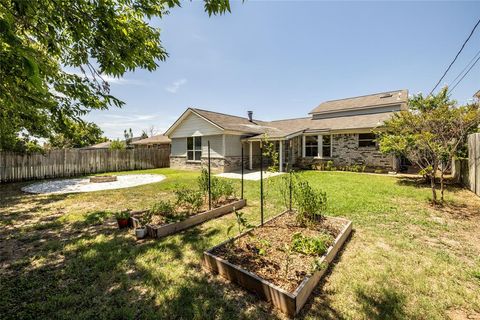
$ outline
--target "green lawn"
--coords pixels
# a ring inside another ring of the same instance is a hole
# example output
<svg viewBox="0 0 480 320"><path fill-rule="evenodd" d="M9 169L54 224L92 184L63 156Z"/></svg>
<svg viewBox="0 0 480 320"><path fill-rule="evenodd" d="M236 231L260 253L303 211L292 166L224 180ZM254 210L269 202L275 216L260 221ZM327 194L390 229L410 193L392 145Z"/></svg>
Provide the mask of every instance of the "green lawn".
<svg viewBox="0 0 480 320"><path fill-rule="evenodd" d="M142 173L161 173L168 177L162 182L133 188L80 194L41 196L24 194L19 190L25 183L0 185L0 319L188 319L283 318L282 314L238 287L206 273L201 269L200 260L203 250L227 239L226 229L236 220L231 214L165 239L136 242L132 232L117 231L114 219L107 211L125 208L145 209L160 199L170 198L176 184L193 185L199 173L164 169L142 171ZM354 233L325 278L316 289L299 318L393 319L406 318L431 319L480 317L480 201L471 192L450 186L446 194L448 202L444 208L432 208L428 203L429 189L413 180L378 175L337 172L309 172L302 173L311 183L328 192L329 214L353 219ZM244 187L249 206L243 210L250 223L259 223L259 182L248 181ZM274 185L278 178L272 178L268 184L266 217L275 215L283 209Z"/></svg>

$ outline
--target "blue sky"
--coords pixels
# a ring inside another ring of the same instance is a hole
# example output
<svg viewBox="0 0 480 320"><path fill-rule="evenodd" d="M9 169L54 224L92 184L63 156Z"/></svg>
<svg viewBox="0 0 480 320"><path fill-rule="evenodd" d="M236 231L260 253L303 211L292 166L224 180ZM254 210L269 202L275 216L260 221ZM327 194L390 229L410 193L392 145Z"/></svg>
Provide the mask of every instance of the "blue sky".
<svg viewBox="0 0 480 320"><path fill-rule="evenodd" d="M156 72L137 71L111 83L112 93L126 102L125 108L91 113L86 119L97 122L109 138L122 137L123 129L131 127L136 135L153 124L161 134L189 106L244 116L247 110L253 110L255 118L269 120L306 116L309 111L323 101L405 88L412 93L422 92L428 94L454 56L480 16L480 2L334 2L312 1L250 1L243 3L234 0L231 14L208 18L200 1L184 2L182 8L174 9L168 17L151 22L160 28L163 44L171 56L164 62L160 62ZM449 84L480 49L480 27L475 33L452 69L441 84ZM480 62L454 91L452 97L465 104L480 87Z"/></svg>

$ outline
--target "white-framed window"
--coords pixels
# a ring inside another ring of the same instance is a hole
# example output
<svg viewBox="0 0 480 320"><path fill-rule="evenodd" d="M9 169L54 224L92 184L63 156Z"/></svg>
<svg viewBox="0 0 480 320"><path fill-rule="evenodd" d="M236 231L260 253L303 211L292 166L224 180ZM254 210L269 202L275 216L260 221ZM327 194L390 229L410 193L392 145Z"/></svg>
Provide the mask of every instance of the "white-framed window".
<svg viewBox="0 0 480 320"><path fill-rule="evenodd" d="M305 142L304 148L305 147L304 153L305 157L311 157L328 158L332 156L332 135L307 135L303 137Z"/></svg>
<svg viewBox="0 0 480 320"><path fill-rule="evenodd" d="M318 155L318 136L314 136L313 135L309 136L305 136L305 156L308 157L317 157Z"/></svg>
<svg viewBox="0 0 480 320"><path fill-rule="evenodd" d="M322 152L321 156L324 158L331 157L332 155L332 136L330 135L322 135Z"/></svg>
<svg viewBox="0 0 480 320"><path fill-rule="evenodd" d="M362 133L358 135L358 146L359 148L368 147L376 147L376 143L375 138L376 140L376 135L373 133Z"/></svg>
<svg viewBox="0 0 480 320"><path fill-rule="evenodd" d="M202 146L201 137L188 137L187 140L187 160L190 161L201 161L202 151Z"/></svg>

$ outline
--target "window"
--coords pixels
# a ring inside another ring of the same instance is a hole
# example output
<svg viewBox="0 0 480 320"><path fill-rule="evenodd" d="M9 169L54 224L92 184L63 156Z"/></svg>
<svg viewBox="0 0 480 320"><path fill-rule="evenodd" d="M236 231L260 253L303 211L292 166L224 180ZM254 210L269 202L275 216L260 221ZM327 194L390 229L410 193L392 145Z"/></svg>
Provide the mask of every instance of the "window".
<svg viewBox="0 0 480 320"><path fill-rule="evenodd" d="M359 134L358 145L360 147L376 147L376 143L375 141L376 137L375 134L371 133L366 133L362 134Z"/></svg>
<svg viewBox="0 0 480 320"><path fill-rule="evenodd" d="M318 155L318 136L305 136L305 156L308 157L317 157Z"/></svg>
<svg viewBox="0 0 480 320"><path fill-rule="evenodd" d="M188 137L187 140L187 160L192 161L199 161L201 160L202 150L202 146L201 137Z"/></svg>
<svg viewBox="0 0 480 320"><path fill-rule="evenodd" d="M331 157L331 150L332 152L331 141L332 143L331 135L323 135L322 138L322 157Z"/></svg>

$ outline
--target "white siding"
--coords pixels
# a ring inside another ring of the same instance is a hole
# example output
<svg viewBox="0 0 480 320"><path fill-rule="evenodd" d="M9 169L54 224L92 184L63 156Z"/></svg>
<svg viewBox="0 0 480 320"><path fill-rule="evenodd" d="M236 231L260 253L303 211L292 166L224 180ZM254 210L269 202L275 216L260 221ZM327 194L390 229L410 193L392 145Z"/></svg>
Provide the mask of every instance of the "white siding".
<svg viewBox="0 0 480 320"><path fill-rule="evenodd" d="M237 135L226 135L225 138L225 144L226 150L225 155L228 156L241 156L241 136ZM244 148L244 155L248 154L248 146L249 145L245 144Z"/></svg>
<svg viewBox="0 0 480 320"><path fill-rule="evenodd" d="M186 138L172 138L171 141L171 155L174 156L185 156L186 158L186 149L187 147Z"/></svg>
<svg viewBox="0 0 480 320"><path fill-rule="evenodd" d="M206 136L202 137L202 157L207 157L208 155L208 141L210 141L210 154L212 158L224 157L223 156L224 152L223 151L223 135L215 135L213 136Z"/></svg>
<svg viewBox="0 0 480 320"><path fill-rule="evenodd" d="M210 141L210 153L212 158L217 158L223 156L223 135L215 135L213 136L202 136L202 157L208 157L208 141ZM186 154L187 142L187 137L183 138L172 138L171 145L171 156L181 156L186 157L187 153Z"/></svg>
<svg viewBox="0 0 480 320"><path fill-rule="evenodd" d="M173 131L169 136L171 138L175 138L197 136L204 136L222 134L224 131L214 125L195 114L192 113L185 118Z"/></svg>

